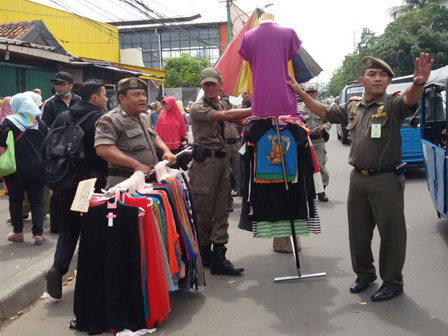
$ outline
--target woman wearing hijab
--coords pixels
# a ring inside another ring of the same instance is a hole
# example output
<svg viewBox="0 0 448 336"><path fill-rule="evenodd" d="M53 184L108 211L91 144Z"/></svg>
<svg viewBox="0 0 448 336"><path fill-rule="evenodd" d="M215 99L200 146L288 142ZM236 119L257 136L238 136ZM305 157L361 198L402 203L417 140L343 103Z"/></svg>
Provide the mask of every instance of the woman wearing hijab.
<svg viewBox="0 0 448 336"><path fill-rule="evenodd" d="M162 103L164 107L164 109L161 113L157 121L155 130L161 138L171 151L171 152L175 154L181 151L186 144L186 128L183 116L182 115L177 104L175 97L170 96L163 99Z"/></svg>
<svg viewBox="0 0 448 336"><path fill-rule="evenodd" d="M4 98L1 105L0 106L0 126L4 118L12 114L11 110L10 103L12 97L10 96L8 96Z"/></svg>
<svg viewBox="0 0 448 336"><path fill-rule="evenodd" d="M16 172L10 175L4 177L8 187L10 215L14 231L8 234L7 239L13 242L24 242L23 230L22 207L25 191L27 193L32 215L32 232L35 246L43 244L45 240L43 236L44 204L45 172L41 152L41 148L47 132L47 128L44 122L40 120L41 112L37 106L36 102L39 98L37 94L30 92L25 93L20 93L13 96L10 103L12 114L3 120L0 130L0 146L6 146L6 141L9 130L13 132L15 143Z"/></svg>

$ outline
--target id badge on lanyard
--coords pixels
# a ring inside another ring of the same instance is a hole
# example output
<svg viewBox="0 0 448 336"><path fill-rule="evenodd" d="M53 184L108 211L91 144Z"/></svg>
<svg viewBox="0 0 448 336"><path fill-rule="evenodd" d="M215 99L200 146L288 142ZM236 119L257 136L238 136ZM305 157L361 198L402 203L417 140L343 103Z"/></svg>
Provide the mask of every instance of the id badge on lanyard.
<svg viewBox="0 0 448 336"><path fill-rule="evenodd" d="M371 129L371 138L381 138L381 124L372 124Z"/></svg>

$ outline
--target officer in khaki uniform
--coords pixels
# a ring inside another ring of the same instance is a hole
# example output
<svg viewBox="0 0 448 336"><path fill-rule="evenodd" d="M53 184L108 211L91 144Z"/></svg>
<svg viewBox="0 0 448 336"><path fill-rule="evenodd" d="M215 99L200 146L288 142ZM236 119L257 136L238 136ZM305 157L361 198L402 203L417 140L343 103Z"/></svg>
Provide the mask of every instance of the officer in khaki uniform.
<svg viewBox="0 0 448 336"><path fill-rule="evenodd" d="M229 122L225 122L225 135L224 133L226 156L228 160L231 172L230 179L231 177L231 188L233 188L231 197L230 198L231 205L229 210L233 212L233 195L238 196L240 195L240 180L239 163L240 161L239 152L238 152L241 146L240 133L239 127L235 123Z"/></svg>
<svg viewBox="0 0 448 336"><path fill-rule="evenodd" d="M111 187L123 181L131 176L137 170L143 171L149 177L151 168L158 162L157 151L162 153L162 158L172 164L176 161L176 158L161 139L151 127L150 118L146 112L147 97L146 93L147 85L145 82L137 78L127 78L118 81L118 94L120 105L102 116L97 123L95 135L95 147L98 155L108 162L109 166L109 174L107 182L107 188Z"/></svg>
<svg viewBox="0 0 448 336"><path fill-rule="evenodd" d="M295 80L291 79L288 83L293 90L299 94L309 109L322 118L334 123L348 122L347 129L350 129L352 142L348 161L354 168L351 173L347 208L348 212L350 248L352 259L352 266L358 277L350 288L350 292L357 293L365 291L376 278L376 272L371 247L371 242L375 225L377 225L381 239L379 265L383 285L371 297L372 301L382 301L390 299L404 292L402 271L405 259L406 241L406 230L404 214L404 185L405 181L403 167L401 163L401 143L400 130L403 120L414 113L417 101L423 92L425 84L430 74L434 62L427 54L421 53L420 57L416 59L413 83L402 96L387 95L386 90L394 75L390 66L383 61L369 56L362 59L363 73L359 80L365 89L364 97L357 97L342 105L326 106L313 99L302 90Z"/></svg>
<svg viewBox="0 0 448 336"><path fill-rule="evenodd" d="M229 162L226 158L225 143L225 128L224 121L232 121L237 122L250 115L251 109L236 109L228 110L228 106L218 97L222 85L220 72L213 68L206 68L200 72L200 81L201 87L204 91L204 97L193 104L190 110L190 115L194 140L193 155L193 161L189 173L190 181L197 211L202 261L204 266L210 266L211 274L239 275L244 269L233 265L225 256L226 252L225 246L228 242L228 218L230 202L230 191Z"/></svg>
<svg viewBox="0 0 448 336"><path fill-rule="evenodd" d="M325 141L326 143L325 137L329 137L329 132L331 128L332 124L326 120L322 119L316 115L310 112L310 111L303 102L297 104L298 112L302 113L310 130L310 136L316 155L323 183L325 189L329 183L329 173L326 165L327 159ZM316 86L313 84L307 84L305 87L305 92L314 99L316 99L318 94ZM323 202L328 202L328 198L325 192L323 192L318 194L318 199Z"/></svg>

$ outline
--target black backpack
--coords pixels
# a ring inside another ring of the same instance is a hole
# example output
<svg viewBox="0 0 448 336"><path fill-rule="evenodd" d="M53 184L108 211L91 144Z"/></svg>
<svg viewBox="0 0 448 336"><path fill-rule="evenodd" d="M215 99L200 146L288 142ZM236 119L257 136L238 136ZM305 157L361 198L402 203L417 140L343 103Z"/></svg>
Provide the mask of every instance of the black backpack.
<svg viewBox="0 0 448 336"><path fill-rule="evenodd" d="M46 137L43 146L44 162L47 184L50 189L58 191L65 191L76 188L78 184L86 175L87 159L84 147L84 137L85 133L80 125L93 114L87 113L75 122L71 120L69 110L61 112L64 124L51 130Z"/></svg>

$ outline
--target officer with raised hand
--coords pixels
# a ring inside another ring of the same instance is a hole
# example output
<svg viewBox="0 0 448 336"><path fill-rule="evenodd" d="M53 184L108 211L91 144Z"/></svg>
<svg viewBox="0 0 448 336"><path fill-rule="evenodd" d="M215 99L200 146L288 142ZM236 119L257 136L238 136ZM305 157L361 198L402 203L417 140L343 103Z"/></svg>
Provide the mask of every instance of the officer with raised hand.
<svg viewBox="0 0 448 336"><path fill-rule="evenodd" d="M151 168L158 162L157 152L162 153L162 159L168 161L170 165L176 162L176 157L151 127L150 118L146 112L147 100L147 84L140 79L131 77L123 79L118 82L118 96L120 105L107 113L98 120L95 135L95 146L97 155L107 161L109 166L109 175L107 181L107 187L111 187L129 178L135 171L140 170L149 176Z"/></svg>
<svg viewBox="0 0 448 336"><path fill-rule="evenodd" d="M405 181L403 167L401 163L401 141L400 130L404 119L415 112L418 101L424 90L424 86L429 77L434 61L428 54L422 53L416 58L413 83L402 96L388 95L386 89L395 74L386 62L369 56L362 59L363 72L358 82L365 88L364 98L359 97L339 106L335 105L327 106L317 101L304 92L292 77L287 84L299 95L310 110L321 118L334 123L348 123L352 141L349 158L349 162L353 167L350 177L350 186L347 204L348 214L350 247L353 269L358 276L350 288L350 292L355 293L364 292L377 277L371 247L374 227L377 225L381 240L379 263L379 272L384 284L371 297L371 301L384 301L395 297L403 292L403 279L402 270L404 265L406 248L406 229L404 213L404 187Z"/></svg>
<svg viewBox="0 0 448 336"><path fill-rule="evenodd" d="M238 122L251 114L251 108L229 110L228 105L221 100L219 96L222 84L219 70L212 68L206 68L200 72L200 83L204 93L203 97L192 105L190 111L190 117L192 125L194 141L193 154L193 162L189 172L190 179L198 216L199 238L203 266L210 266L211 274L237 275L242 273L244 269L233 265L225 256L227 250L225 246L228 242L228 220L230 201L230 189L229 162L226 158L225 143L225 121Z"/></svg>

